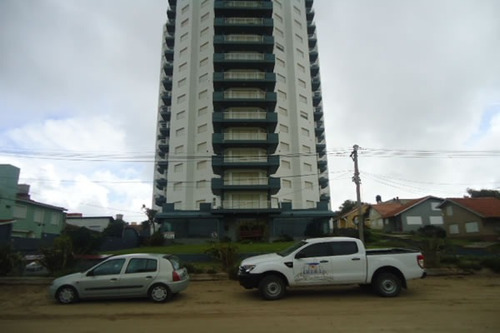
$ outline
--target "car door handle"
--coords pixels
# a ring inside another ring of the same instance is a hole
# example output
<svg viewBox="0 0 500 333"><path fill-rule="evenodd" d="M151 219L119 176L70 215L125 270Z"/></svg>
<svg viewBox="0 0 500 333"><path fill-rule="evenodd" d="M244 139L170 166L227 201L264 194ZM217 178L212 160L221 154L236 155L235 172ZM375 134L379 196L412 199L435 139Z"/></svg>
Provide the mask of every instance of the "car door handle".
<svg viewBox="0 0 500 333"><path fill-rule="evenodd" d="M358 258L353 258L350 260L354 261L358 261L362 259Z"/></svg>
<svg viewBox="0 0 500 333"><path fill-rule="evenodd" d="M321 260L320 263L326 263L329 261L327 260Z"/></svg>
<svg viewBox="0 0 500 333"><path fill-rule="evenodd" d="M119 280L116 278L111 278L110 281L114 281L112 282Z"/></svg>
<svg viewBox="0 0 500 333"><path fill-rule="evenodd" d="M148 279L152 279L152 276L147 276L144 278Z"/></svg>

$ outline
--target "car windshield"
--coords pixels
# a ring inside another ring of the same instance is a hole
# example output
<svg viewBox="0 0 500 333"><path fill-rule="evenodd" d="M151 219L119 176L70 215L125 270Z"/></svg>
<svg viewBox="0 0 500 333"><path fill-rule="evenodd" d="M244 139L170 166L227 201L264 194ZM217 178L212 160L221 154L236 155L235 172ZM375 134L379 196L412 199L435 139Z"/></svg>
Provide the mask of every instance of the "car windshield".
<svg viewBox="0 0 500 333"><path fill-rule="evenodd" d="M299 242L294 244L288 248L282 251L276 253L279 255L283 257L287 256L293 252L308 243L305 241L301 241Z"/></svg>

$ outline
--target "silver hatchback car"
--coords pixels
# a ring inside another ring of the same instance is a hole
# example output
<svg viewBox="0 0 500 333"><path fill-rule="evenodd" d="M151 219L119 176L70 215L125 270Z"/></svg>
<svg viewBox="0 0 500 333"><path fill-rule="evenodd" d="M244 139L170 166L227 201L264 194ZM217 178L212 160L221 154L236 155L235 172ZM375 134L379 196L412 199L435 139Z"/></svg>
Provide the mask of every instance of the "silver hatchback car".
<svg viewBox="0 0 500 333"><path fill-rule="evenodd" d="M181 266L179 259L175 256L166 254L129 254L113 256L83 272L68 275L55 279L49 288L50 295L63 304L75 303L80 299L117 298L149 297L153 302L164 302L172 296L186 289L189 284L190 279L186 268Z"/></svg>

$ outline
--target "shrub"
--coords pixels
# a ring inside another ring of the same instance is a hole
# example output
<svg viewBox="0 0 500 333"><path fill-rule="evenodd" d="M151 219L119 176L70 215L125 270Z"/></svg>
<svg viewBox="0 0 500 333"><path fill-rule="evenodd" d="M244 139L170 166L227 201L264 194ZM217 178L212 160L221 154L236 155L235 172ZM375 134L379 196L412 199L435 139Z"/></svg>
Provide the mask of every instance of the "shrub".
<svg viewBox="0 0 500 333"><path fill-rule="evenodd" d="M13 252L11 246L9 245L4 245L0 246L0 276L4 276L8 274L17 266L21 263L21 256L17 253Z"/></svg>
<svg viewBox="0 0 500 333"><path fill-rule="evenodd" d="M48 269L52 273L65 270L69 267L74 263L74 258L72 248L72 242L70 237L66 235L59 237L55 239L52 247L45 247L40 250L43 256L40 261L41 265Z"/></svg>
<svg viewBox="0 0 500 333"><path fill-rule="evenodd" d="M155 231L151 236L149 240L149 245L152 246L163 246L165 241L165 239L163 233L159 231Z"/></svg>
<svg viewBox="0 0 500 333"><path fill-rule="evenodd" d="M484 259L481 261L481 265L492 270L493 272L500 273L500 257L492 257Z"/></svg>
<svg viewBox="0 0 500 333"><path fill-rule="evenodd" d="M212 243L210 247L204 253L210 254L216 261L221 262L222 270L227 273L230 278L234 278L235 274L234 275L235 268L237 273L237 268L239 257L238 252L238 248L235 244L228 242L220 242L216 243Z"/></svg>

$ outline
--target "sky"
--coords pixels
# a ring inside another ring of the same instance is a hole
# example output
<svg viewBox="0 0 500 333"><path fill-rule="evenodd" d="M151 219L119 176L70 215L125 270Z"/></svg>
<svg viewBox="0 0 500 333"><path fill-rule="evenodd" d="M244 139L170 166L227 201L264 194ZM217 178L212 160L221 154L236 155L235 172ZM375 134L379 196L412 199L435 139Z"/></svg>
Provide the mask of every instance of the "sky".
<svg viewBox="0 0 500 333"><path fill-rule="evenodd" d="M356 200L356 187L352 181L354 163L350 156L354 145L359 145L358 156L362 202L374 203L377 194L385 201L394 198L418 198L430 195L443 198L465 196L467 188L500 190L500 0L314 0L325 121L332 210L337 210L345 200ZM156 121L157 117L162 31L166 18L167 0L0 0L0 164L11 164L21 169L19 183L29 184L31 197L35 201L66 208L68 213L82 213L86 216L113 216L123 214L126 222L139 222L146 219L142 206L151 207Z"/></svg>

